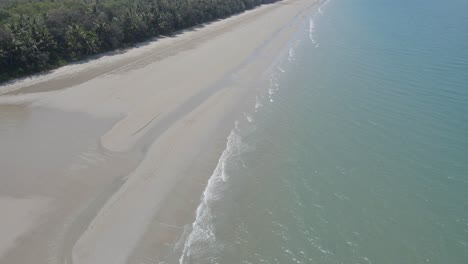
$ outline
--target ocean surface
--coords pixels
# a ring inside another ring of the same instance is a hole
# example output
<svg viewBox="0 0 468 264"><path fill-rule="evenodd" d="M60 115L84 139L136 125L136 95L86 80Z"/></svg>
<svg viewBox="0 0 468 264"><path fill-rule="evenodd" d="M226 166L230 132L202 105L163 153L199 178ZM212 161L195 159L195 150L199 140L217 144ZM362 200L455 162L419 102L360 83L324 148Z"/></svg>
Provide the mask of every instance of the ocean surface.
<svg viewBox="0 0 468 264"><path fill-rule="evenodd" d="M255 111L247 112L238 121L227 141L227 146L209 182L197 211L197 218L187 235L180 263L208 264L309 263L416 264L421 263L468 264L468 0L330 0L315 8L286 48L285 53L264 76L268 88L258 90Z"/></svg>

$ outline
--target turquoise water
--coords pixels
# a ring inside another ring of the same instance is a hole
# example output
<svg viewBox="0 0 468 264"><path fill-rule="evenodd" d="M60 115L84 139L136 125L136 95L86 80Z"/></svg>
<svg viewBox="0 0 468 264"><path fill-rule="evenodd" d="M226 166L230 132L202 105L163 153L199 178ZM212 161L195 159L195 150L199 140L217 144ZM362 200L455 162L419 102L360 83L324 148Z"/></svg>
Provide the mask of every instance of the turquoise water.
<svg viewBox="0 0 468 264"><path fill-rule="evenodd" d="M468 14L468 0L435 1L411 0L332 0L313 11L289 46L289 53L268 76L270 83L269 91L259 92L256 112L246 114L245 120L240 120L229 137L227 147L209 183L191 233L186 243L181 263L361 263L396 264L439 263L468 264Z"/></svg>

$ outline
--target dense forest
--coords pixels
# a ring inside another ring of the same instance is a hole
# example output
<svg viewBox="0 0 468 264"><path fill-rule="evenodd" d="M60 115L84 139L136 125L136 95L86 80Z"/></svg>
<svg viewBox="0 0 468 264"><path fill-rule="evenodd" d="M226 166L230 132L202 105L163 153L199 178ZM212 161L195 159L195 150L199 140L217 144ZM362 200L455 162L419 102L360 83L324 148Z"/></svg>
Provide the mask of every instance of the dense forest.
<svg viewBox="0 0 468 264"><path fill-rule="evenodd" d="M79 60L88 56L128 46L161 35L168 35L182 29L235 14L262 4L277 1L275 0L0 0L0 82L25 75L55 68L69 62Z"/></svg>

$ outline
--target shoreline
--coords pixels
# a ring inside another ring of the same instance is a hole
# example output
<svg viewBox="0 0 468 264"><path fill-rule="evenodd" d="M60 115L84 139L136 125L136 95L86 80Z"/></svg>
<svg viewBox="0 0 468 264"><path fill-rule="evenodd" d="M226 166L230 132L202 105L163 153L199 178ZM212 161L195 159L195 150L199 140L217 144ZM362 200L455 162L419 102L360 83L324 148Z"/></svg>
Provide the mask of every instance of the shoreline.
<svg viewBox="0 0 468 264"><path fill-rule="evenodd" d="M116 120L110 129L95 139L102 150L124 158L127 153L138 153L140 161L126 167L132 168L128 175L110 175L108 183L125 179L115 192L109 194L89 220L77 218L72 221L88 227L82 231L71 231L70 236L59 235L75 228L69 227L64 230L54 230L60 234L52 237L53 243L62 244L65 240L69 246L60 252L61 257L53 256L57 263L140 263L144 260L178 262L180 256L171 255L175 244L179 241L187 225L192 225L200 197L225 147L227 137L236 119L242 114L242 110L254 108L257 89L262 89L262 77L297 29L301 19L317 1L313 0L288 0L257 8L221 21L214 22L198 30L187 32L172 39L158 40L151 51L147 50L132 58L133 62L119 67L111 72L88 79L86 72L91 72L100 65L99 59L85 66L80 73L73 72L53 77L49 80L29 85L0 96L0 108L7 106L16 106L31 110L44 108L73 113L81 113L98 120ZM16 250L0 255L8 263L27 263L34 258L23 252L34 252L36 238L27 243L16 245ZM81 84L65 89L55 89L66 78L80 79ZM75 213L97 205L96 198L71 207ZM44 213L44 217L53 217L59 224L63 216L54 216L53 208L47 208L52 212ZM104 182L97 187L92 187L94 193L100 194L106 186ZM60 206L70 205L49 194ZM95 176L100 175L91 168L88 173ZM120 63L113 61L106 64L115 67ZM237 44L239 39L243 40L242 46ZM47 263L40 259L35 263ZM22 234L27 242L29 236ZM63 178L65 184L72 184ZM47 90L48 84L54 89ZM93 185L92 181L85 184Z"/></svg>

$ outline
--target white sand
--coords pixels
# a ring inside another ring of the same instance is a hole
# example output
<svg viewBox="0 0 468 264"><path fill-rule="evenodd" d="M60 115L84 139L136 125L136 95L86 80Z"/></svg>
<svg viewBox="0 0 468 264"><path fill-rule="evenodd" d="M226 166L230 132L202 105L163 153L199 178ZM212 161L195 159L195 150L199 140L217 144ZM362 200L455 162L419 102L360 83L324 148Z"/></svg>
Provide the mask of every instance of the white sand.
<svg viewBox="0 0 468 264"><path fill-rule="evenodd" d="M0 212L2 212L0 219L1 232L0 245L0 260L2 255L10 249L15 246L17 239L32 229L37 221L38 221L42 213L46 210L48 203L47 199L39 197L21 199L17 199L12 197L0 197Z"/></svg>
<svg viewBox="0 0 468 264"><path fill-rule="evenodd" d="M273 62L279 52L283 49L301 21L308 21L307 13L316 0L287 0L274 4L264 6L181 35L177 37L164 39L113 57L106 57L81 65L67 66L49 75L22 81L3 87L0 91L16 90L36 84L46 87L49 81L55 85L62 79L73 78L81 80L80 84L64 89L38 93L0 96L0 104L27 104L69 111L86 113L96 117L121 117L100 139L101 144L106 150L124 152L134 148L144 138L156 137L148 148L143 160L119 190L113 194L74 245L70 253L73 264L125 264L136 248L141 247L142 239L155 214L165 206L163 202L183 178L191 177L187 170L213 138L226 137L225 122L237 114L246 97L255 100L255 82ZM98 78L91 78L89 72L99 69L110 69ZM0 249L10 245L17 234L8 240L0 239ZM212 170L217 163L213 159L207 166ZM28 221L21 230L32 225Z"/></svg>

